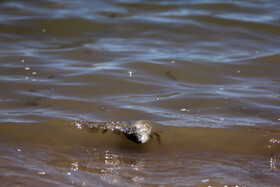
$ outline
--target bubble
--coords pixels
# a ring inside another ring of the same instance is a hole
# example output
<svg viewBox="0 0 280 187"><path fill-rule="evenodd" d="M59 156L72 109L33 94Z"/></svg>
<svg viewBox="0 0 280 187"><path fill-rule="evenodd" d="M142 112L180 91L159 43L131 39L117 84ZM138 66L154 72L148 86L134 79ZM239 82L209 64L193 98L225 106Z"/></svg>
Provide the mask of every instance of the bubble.
<svg viewBox="0 0 280 187"><path fill-rule="evenodd" d="M38 172L39 175L45 175L46 173L42 171Z"/></svg>
<svg viewBox="0 0 280 187"><path fill-rule="evenodd" d="M75 126L76 125L78 129L82 129L82 125L83 126L81 123L77 122L75 122Z"/></svg>
<svg viewBox="0 0 280 187"><path fill-rule="evenodd" d="M71 168L73 171L77 171L79 168L78 162L74 162L72 163L71 164Z"/></svg>
<svg viewBox="0 0 280 187"><path fill-rule="evenodd" d="M202 183L206 183L209 182L209 179L205 179L201 180Z"/></svg>
<svg viewBox="0 0 280 187"><path fill-rule="evenodd" d="M29 67L25 67L25 70L30 70L30 68Z"/></svg>
<svg viewBox="0 0 280 187"><path fill-rule="evenodd" d="M132 76L132 71L129 71L127 72L130 77Z"/></svg>

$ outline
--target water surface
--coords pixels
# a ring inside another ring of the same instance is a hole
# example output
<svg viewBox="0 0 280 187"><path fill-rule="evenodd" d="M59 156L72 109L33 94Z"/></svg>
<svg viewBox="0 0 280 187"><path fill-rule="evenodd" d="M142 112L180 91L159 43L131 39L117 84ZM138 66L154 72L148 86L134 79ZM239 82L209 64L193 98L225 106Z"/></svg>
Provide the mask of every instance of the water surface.
<svg viewBox="0 0 280 187"><path fill-rule="evenodd" d="M274 159L280 153L280 61L280 3L276 1L257 0L249 1L210 1L206 0L186 1L181 0L169 1L124 0L82 1L47 0L1 0L0 5L0 90L0 182L6 186L64 186L161 186L279 186L279 172L275 167L279 165ZM82 120L91 122L145 120L151 121L154 131L160 135L161 143L153 139L142 146L129 141L124 136L111 133L93 132L87 129L78 129L73 122Z"/></svg>

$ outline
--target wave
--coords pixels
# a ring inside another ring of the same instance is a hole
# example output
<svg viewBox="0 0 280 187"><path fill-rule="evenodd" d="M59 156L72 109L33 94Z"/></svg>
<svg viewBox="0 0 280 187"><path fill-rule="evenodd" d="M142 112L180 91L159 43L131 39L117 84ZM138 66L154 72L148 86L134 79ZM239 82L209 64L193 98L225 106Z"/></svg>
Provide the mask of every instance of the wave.
<svg viewBox="0 0 280 187"><path fill-rule="evenodd" d="M67 121L53 121L49 122L24 124L8 123L2 123L0 128L2 143L7 141L54 146L80 146L109 148L114 150L139 151L144 151L158 154L186 153L213 152L218 153L241 154L269 155L274 154L276 155L280 153L280 129L267 127L248 127L218 128L188 127L165 126L150 122L152 126L152 132L158 134L158 137L155 136L147 143L139 145L129 140L121 133L117 134L110 131L105 132L101 130L91 128L90 125L82 126L76 126L73 122ZM95 122L88 122L89 125Z"/></svg>

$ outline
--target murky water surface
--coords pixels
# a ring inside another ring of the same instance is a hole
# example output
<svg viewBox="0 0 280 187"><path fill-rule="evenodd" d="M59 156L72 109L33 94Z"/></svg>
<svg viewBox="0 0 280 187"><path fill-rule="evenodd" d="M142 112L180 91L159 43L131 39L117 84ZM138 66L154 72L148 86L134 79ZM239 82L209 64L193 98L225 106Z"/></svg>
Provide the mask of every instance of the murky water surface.
<svg viewBox="0 0 280 187"><path fill-rule="evenodd" d="M0 0L0 186L280 186L278 158L280 151L280 1L254 0L250 1L190 0L159 1L137 0L78 0L74 1L58 0ZM118 134L109 131L100 131L89 128L79 128L73 121L103 122L145 120L151 121L153 131L158 135L145 144L137 144L127 139L122 133Z"/></svg>

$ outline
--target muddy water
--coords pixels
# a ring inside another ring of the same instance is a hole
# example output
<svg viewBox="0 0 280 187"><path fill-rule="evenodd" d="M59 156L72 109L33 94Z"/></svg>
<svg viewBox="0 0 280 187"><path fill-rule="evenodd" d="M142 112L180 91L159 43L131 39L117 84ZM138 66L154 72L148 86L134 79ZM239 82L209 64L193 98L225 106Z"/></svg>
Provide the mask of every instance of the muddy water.
<svg viewBox="0 0 280 187"><path fill-rule="evenodd" d="M132 1L114 0L94 1L32 0L28 1L14 0L1 0L0 6L0 186L259 186L280 186L277 157L280 153L280 17L279 2L259 0L247 1L182 1L152 1L138 0ZM133 120L146 120L151 121L153 131L159 135L145 144L137 144L129 140L123 135L110 132L93 131L88 128L80 128L75 125L75 121L103 122L112 121L131 121Z"/></svg>

